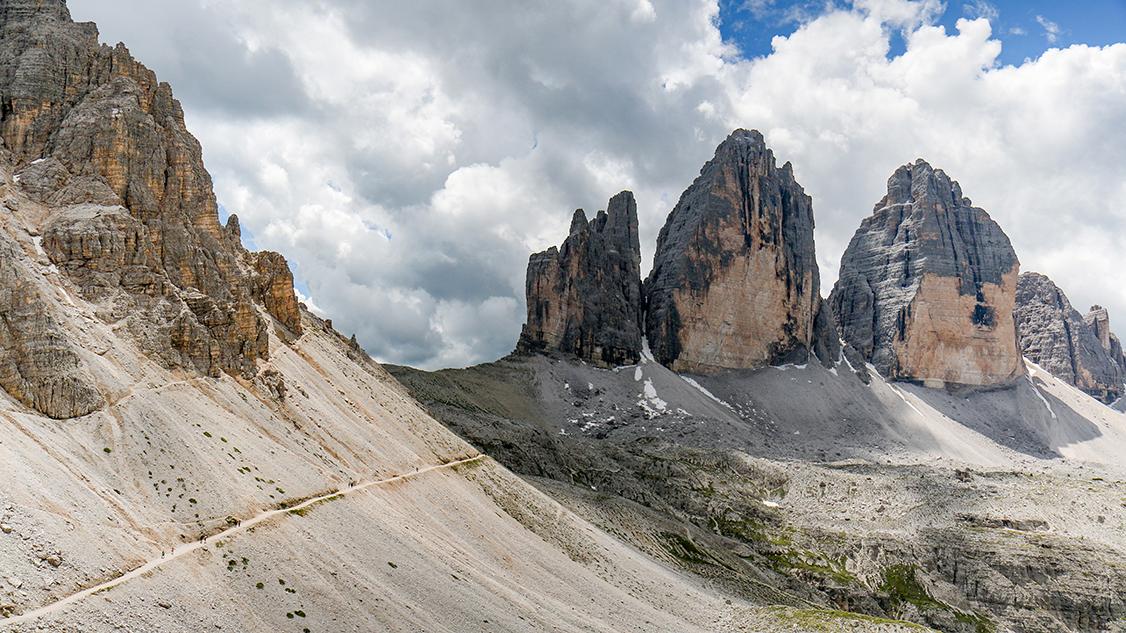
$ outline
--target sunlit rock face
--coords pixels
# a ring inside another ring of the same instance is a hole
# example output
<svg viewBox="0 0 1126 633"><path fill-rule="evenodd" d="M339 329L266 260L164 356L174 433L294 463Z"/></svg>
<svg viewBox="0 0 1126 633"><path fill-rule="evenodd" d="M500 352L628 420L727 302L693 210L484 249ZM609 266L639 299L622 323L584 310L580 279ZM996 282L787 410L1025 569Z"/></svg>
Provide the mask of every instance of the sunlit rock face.
<svg viewBox="0 0 1126 633"><path fill-rule="evenodd" d="M601 211L590 222L581 208L575 212L568 236L560 248L553 247L530 257L526 286L528 315L518 346L520 352L560 351L603 366L614 366L639 362L642 348L641 311L640 249L636 203L631 192L623 191L610 199L606 211Z"/></svg>
<svg viewBox="0 0 1126 633"><path fill-rule="evenodd" d="M974 207L956 182L922 160L898 168L888 182L888 191L856 233L842 258L840 276L830 298L842 337L888 378L921 382L930 386L994 386L1008 383L1025 373L1013 315L1020 264L1006 235L984 210Z"/></svg>
<svg viewBox="0 0 1126 633"><path fill-rule="evenodd" d="M645 284L648 340L656 360L678 371L712 373L726 369L755 368L771 364L805 361L813 347L822 346L822 360L834 361L840 352L827 315L820 313L819 276L814 250L812 201L795 179L789 162L778 168L773 154L758 131L736 130L723 142L672 211L659 235L653 269Z"/></svg>

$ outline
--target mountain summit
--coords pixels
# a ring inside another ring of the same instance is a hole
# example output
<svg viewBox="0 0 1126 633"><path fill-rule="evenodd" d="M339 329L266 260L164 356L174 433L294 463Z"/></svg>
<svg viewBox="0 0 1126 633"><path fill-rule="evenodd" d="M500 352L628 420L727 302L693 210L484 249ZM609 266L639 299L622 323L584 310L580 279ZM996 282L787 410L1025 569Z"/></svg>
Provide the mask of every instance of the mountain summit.
<svg viewBox="0 0 1126 633"><path fill-rule="evenodd" d="M1007 236L988 214L963 196L959 184L921 159L897 169L888 182L887 195L876 204L872 215L864 220L843 255L839 279L830 298L844 340L887 377L922 382L931 386L956 385L987 386L1007 383L1025 373L1013 317L1019 263Z"/></svg>
<svg viewBox="0 0 1126 633"><path fill-rule="evenodd" d="M819 337L835 346L836 337L828 333L828 320L817 320L821 306L819 273L814 252L812 201L795 179L790 163L778 167L760 132L739 129L724 140L669 215L659 235L653 269L645 283L648 340L656 360L676 370L705 374L725 369L752 368L793 361L804 362ZM836 354L829 352L823 360L835 360Z"/></svg>

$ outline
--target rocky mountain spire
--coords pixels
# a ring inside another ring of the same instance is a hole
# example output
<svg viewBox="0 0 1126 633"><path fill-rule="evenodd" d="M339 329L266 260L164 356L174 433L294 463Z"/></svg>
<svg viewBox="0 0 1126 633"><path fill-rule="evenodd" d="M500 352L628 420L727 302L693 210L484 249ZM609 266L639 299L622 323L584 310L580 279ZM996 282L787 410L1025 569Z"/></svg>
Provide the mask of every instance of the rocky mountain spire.
<svg viewBox="0 0 1126 633"><path fill-rule="evenodd" d="M45 256L76 285L83 298L97 305L101 319L125 325L149 354L167 365L189 367L214 377L224 372L249 377L257 372L256 360L268 357L267 314L295 335L302 330L290 272L281 255L246 254L237 238L237 220L229 232L220 225L211 179L204 167L200 145L184 126L184 115L168 84L162 83L122 46L100 46L94 24L75 24L62 0L0 0L0 139L6 149L1 159L18 187L19 204L43 205L47 212L28 215L29 230L41 237ZM52 406L59 418L88 407Z"/></svg>
<svg viewBox="0 0 1126 633"><path fill-rule="evenodd" d="M983 386L1004 384L1025 373L1013 318L1019 263L1008 238L988 214L963 196L959 184L921 160L898 168L888 182L888 192L858 229L842 258L840 276L830 298L844 340L887 377L940 386L945 384Z"/></svg>
<svg viewBox="0 0 1126 633"><path fill-rule="evenodd" d="M641 312L640 250L636 204L632 192L624 191L610 199L607 209L588 222L583 209L575 210L568 236L561 247L533 254L529 261L526 287L528 316L518 344L518 351L533 352L553 350L573 354L585 360L606 366L637 363L642 347L640 323Z"/></svg>
<svg viewBox="0 0 1126 633"><path fill-rule="evenodd" d="M659 235L653 270L645 283L648 339L656 360L676 370L705 373L731 368L753 368L776 363L805 360L819 338L825 348L823 361L836 361L838 348L827 317L820 320L824 328L815 328L820 310L819 277L814 251L812 202L795 179L790 163L778 167L760 132L738 129L719 146L694 183L682 195Z"/></svg>
<svg viewBox="0 0 1126 633"><path fill-rule="evenodd" d="M1111 355L1111 341L1107 319L1103 320L1105 310L1092 310L1086 320L1072 306L1065 294L1047 277L1038 273L1027 272L1021 274L1018 281L1014 315L1019 333L1022 352L1027 358L1055 376L1106 402L1111 402L1121 396L1123 383L1122 369Z"/></svg>

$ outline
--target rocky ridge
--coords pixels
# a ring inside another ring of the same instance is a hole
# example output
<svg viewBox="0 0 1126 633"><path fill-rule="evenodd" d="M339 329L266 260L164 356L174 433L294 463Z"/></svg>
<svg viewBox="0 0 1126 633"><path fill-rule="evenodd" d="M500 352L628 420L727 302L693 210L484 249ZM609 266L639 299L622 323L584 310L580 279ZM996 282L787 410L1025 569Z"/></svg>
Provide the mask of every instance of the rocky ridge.
<svg viewBox="0 0 1126 633"><path fill-rule="evenodd" d="M759 131L736 130L717 148L714 158L703 167L699 177L682 195L660 232L652 271L645 282L646 332L655 359L680 372L703 373L806 361L812 348L822 346L821 361L835 362L837 337L830 332L828 315L822 313L818 270L814 252L812 201L795 179L789 162L779 168Z"/></svg>
<svg viewBox="0 0 1126 633"><path fill-rule="evenodd" d="M959 184L921 160L898 168L888 182L888 192L857 231L842 257L840 277L829 298L844 340L887 377L935 386L993 386L1007 384L1025 373L1013 317L1019 263L1008 238L988 214L963 196Z"/></svg>
<svg viewBox="0 0 1126 633"><path fill-rule="evenodd" d="M1104 309L1096 307L1085 317L1075 310L1063 291L1047 277L1038 273L1028 272L1021 274L1018 281L1014 315L1020 335L1020 342L1023 355L1058 378L1107 403L1113 402L1122 395L1124 377L1119 360L1112 356L1112 344L1118 340L1109 331L1109 319Z"/></svg>
<svg viewBox="0 0 1126 633"><path fill-rule="evenodd" d="M568 236L560 248L553 247L530 257L527 274L527 320L518 343L519 352L561 351L600 365L611 366L637 363L642 350L641 311L640 249L636 203L631 192L624 191L611 198L605 211L601 211L589 222L582 208L575 211Z"/></svg>
<svg viewBox="0 0 1126 633"><path fill-rule="evenodd" d="M167 83L161 83L122 46L100 46L94 24L75 24L62 0L0 0L0 137L6 150L1 158L9 174L8 204L34 207L36 219L24 228L83 298L99 304L99 319L126 327L150 354L168 366L188 368L213 377L225 373L250 378L257 374L257 362L269 356L267 331L270 315L293 336L302 332L290 271L279 254L249 254L240 246L237 218L220 225L216 201L198 142L185 128L183 112ZM101 405L97 386L82 378L83 370L50 335L48 313L25 316L43 327L9 325L2 341L6 369L0 382L13 397L47 415L62 418L85 414ZM27 289L9 288L15 306L36 304ZM25 357L40 345L55 352L35 359ZM36 378L54 366L67 379ZM19 283L13 272L1 282L10 287Z"/></svg>

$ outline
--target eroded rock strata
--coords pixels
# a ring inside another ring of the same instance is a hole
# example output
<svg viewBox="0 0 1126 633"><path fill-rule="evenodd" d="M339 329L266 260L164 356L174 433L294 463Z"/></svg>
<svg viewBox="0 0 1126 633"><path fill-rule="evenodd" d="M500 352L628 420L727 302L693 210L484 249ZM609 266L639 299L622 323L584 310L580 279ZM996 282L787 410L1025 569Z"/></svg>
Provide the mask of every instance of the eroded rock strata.
<svg viewBox="0 0 1126 633"><path fill-rule="evenodd" d="M921 382L931 386L956 385L987 386L1006 384L1025 372L1013 317L1019 263L1008 238L988 214L963 196L959 184L921 160L898 168L888 182L888 192L857 231L843 255L839 280L830 298L844 341L855 348L886 377Z"/></svg>
<svg viewBox="0 0 1126 633"><path fill-rule="evenodd" d="M823 360L836 360L839 351L826 314L820 319L819 273L814 252L812 201L795 179L789 162L778 168L773 154L758 131L736 130L723 142L672 211L659 235L653 269L645 284L648 341L656 359L674 370L701 373L806 360L816 340L825 351Z"/></svg>
<svg viewBox="0 0 1126 633"><path fill-rule="evenodd" d="M247 254L237 239L237 228L220 225L210 176L204 168L200 146L185 127L183 112L169 86L133 58L124 46L100 46L94 24L75 24L62 0L5 0L0 3L0 136L6 149L3 159L17 193L11 203L27 206L23 215L40 218L26 229L41 239L45 254L85 299L98 303L100 318L128 328L151 356L170 366L193 368L212 377L224 372L249 378L257 372L257 360L268 357L268 314L294 333L300 334L300 320L289 271L279 254ZM16 398L49 416L70 417L90 410L90 398L76 394L67 405L54 388L29 379L12 388L8 379L4 387ZM8 344L1 365L26 367L20 375L27 376L27 360L14 359L21 345ZM58 355L60 371L71 362ZM8 340L18 339L9 326Z"/></svg>
<svg viewBox="0 0 1126 633"><path fill-rule="evenodd" d="M1019 332L1022 354L1053 375L1106 402L1112 402L1121 395L1123 379L1121 367L1111 354L1113 336L1109 331L1109 320L1104 309L1094 310L1084 318L1072 305L1064 293L1047 277L1038 273L1028 272L1021 274L1018 281L1016 306L1014 314Z"/></svg>
<svg viewBox="0 0 1126 633"><path fill-rule="evenodd" d="M575 211L568 236L560 248L553 247L530 257L526 279L527 319L517 347L522 351L561 351L604 366L637 363L642 350L641 319L640 249L636 203L631 192L623 191L610 199L606 211L601 211L589 222L582 208Z"/></svg>

